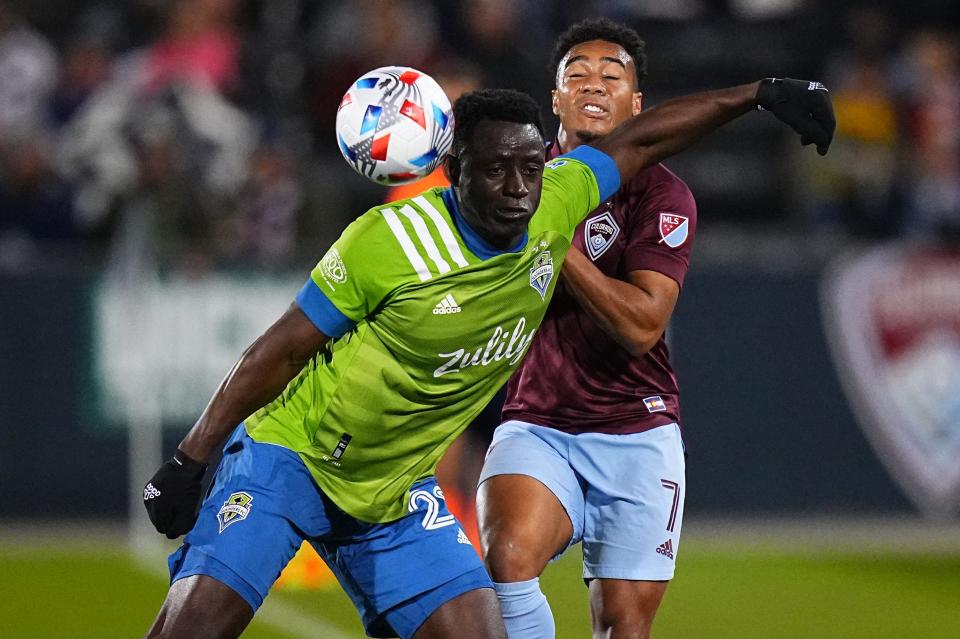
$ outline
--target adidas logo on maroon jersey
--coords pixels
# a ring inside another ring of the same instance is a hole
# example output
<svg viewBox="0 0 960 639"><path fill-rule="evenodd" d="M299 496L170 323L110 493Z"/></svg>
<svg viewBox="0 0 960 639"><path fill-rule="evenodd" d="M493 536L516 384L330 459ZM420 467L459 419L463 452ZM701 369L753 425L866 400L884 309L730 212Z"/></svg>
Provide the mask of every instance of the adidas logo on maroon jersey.
<svg viewBox="0 0 960 639"><path fill-rule="evenodd" d="M673 547L671 538L667 540L656 549L656 552L665 556L673 560L674 556Z"/></svg>

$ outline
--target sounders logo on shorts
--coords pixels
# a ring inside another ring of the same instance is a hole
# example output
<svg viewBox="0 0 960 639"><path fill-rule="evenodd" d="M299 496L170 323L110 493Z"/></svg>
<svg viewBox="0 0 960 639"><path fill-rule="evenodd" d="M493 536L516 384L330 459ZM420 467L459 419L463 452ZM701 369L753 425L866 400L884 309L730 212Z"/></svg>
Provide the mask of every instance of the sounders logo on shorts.
<svg viewBox="0 0 960 639"><path fill-rule="evenodd" d="M880 458L902 489L921 510L940 517L960 514L960 323L960 253L889 246L875 249L839 264L824 281L822 296L826 332L838 373L858 422Z"/></svg>
<svg viewBox="0 0 960 639"><path fill-rule="evenodd" d="M247 492L235 492L230 495L218 512L217 517L219 524L219 532L221 533L229 526L242 520L246 519L250 512L253 499Z"/></svg>

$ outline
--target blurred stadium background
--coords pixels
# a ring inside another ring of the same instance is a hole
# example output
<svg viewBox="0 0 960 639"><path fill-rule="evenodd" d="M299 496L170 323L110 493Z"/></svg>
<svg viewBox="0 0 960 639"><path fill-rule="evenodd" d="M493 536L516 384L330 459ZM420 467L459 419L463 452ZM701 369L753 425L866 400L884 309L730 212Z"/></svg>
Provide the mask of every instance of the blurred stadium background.
<svg viewBox="0 0 960 639"><path fill-rule="evenodd" d="M690 273L669 334L684 394L689 486L680 568L658 619L657 637L960 637L960 211L960 21L947 0L849 2L844 0L323 1L299 0L0 0L0 637L131 637L145 631L165 594L163 553L173 548L152 532L140 505L140 487L186 430L241 349L289 303L309 269L352 218L387 197L385 190L356 176L339 157L332 130L337 104L348 83L367 69L393 63L431 72L453 94L476 85L522 88L538 98L549 117L547 57L555 34L580 17L603 14L634 25L648 44L647 107L676 95L775 75L821 78L832 90L838 117L838 138L822 160L762 113L743 118L667 164L689 183L699 203L700 228ZM356 615L321 565L307 554L292 564L247 637L360 637ZM561 638L589 635L588 610L576 555L551 566L546 579ZM444 475L451 493L467 504L484 443L497 414L494 405L475 426Z"/></svg>

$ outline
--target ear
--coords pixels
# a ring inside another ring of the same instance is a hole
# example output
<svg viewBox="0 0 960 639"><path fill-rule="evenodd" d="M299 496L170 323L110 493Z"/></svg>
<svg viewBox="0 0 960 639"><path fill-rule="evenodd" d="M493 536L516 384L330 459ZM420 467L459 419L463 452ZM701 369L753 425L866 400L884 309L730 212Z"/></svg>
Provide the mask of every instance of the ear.
<svg viewBox="0 0 960 639"><path fill-rule="evenodd" d="M551 91L551 101L552 113L555 115L559 115L558 100L558 93L555 89Z"/></svg>
<svg viewBox="0 0 960 639"><path fill-rule="evenodd" d="M643 96L642 92L634 92L633 97L632 114L636 115L640 113L642 108L642 102Z"/></svg>
<svg viewBox="0 0 960 639"><path fill-rule="evenodd" d="M443 163L443 171L445 176L452 186L458 187L461 171L460 158L452 153L448 153L445 157Z"/></svg>

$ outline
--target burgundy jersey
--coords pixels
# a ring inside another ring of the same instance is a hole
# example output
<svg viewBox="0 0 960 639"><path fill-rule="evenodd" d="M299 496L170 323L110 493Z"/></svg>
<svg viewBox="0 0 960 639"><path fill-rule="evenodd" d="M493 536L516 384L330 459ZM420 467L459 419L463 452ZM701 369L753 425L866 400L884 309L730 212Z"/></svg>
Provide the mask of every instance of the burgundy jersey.
<svg viewBox="0 0 960 639"><path fill-rule="evenodd" d="M680 420L679 390L663 337L642 357L633 357L601 329L563 286L558 286L546 315L522 363L508 383L502 415L504 421L516 419L569 432L637 433ZM682 286L688 264L697 221L695 201L686 184L661 164L643 170L588 216L575 230L574 246L588 257L607 276L626 281L630 271L651 270L669 276ZM548 151L548 160L560 154L556 143Z"/></svg>

